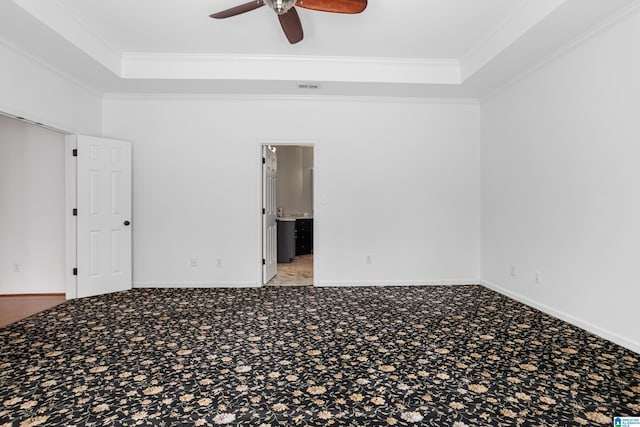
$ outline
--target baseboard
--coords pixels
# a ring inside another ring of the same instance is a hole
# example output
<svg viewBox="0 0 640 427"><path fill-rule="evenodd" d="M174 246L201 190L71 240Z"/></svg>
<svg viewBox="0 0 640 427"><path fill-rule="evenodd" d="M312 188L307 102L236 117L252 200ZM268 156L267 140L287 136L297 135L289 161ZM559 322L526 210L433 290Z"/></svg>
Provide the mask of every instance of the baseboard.
<svg viewBox="0 0 640 427"><path fill-rule="evenodd" d="M448 279L446 280L421 280L367 281L324 281L313 285L317 287L362 287L385 286L432 286L443 285L447 286L460 285L477 285L481 282L477 279L466 279L454 280ZM133 282L133 288L251 288L262 287L255 282L208 282Z"/></svg>
<svg viewBox="0 0 640 427"><path fill-rule="evenodd" d="M133 282L133 288L210 288L252 288L261 287L255 282L172 282Z"/></svg>
<svg viewBox="0 0 640 427"><path fill-rule="evenodd" d="M316 287L371 287L378 286L382 287L387 286L436 286L440 285L444 286L463 285L477 285L481 282L477 279L463 279L455 280L447 279L445 280L395 280L391 281L387 280L373 281L325 281L315 284Z"/></svg>
<svg viewBox="0 0 640 427"><path fill-rule="evenodd" d="M626 348L636 353L640 354L640 343L626 338L610 331L601 328L597 326L551 307L509 290L488 281L483 280L479 283L489 289L490 289L550 315L560 319L600 337Z"/></svg>

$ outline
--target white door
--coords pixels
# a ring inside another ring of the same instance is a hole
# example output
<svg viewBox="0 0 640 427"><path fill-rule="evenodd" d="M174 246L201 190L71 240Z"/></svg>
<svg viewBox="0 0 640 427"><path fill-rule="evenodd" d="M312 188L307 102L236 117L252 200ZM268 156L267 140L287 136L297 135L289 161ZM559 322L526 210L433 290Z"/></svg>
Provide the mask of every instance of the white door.
<svg viewBox="0 0 640 427"><path fill-rule="evenodd" d="M77 297L84 297L132 289L131 226L131 142L86 136L78 136L77 143Z"/></svg>
<svg viewBox="0 0 640 427"><path fill-rule="evenodd" d="M262 200L263 226L263 234L262 238L263 244L263 284L267 284L277 273L277 232L276 219L277 215L276 200L276 182L277 162L276 151L275 147L263 146L263 180Z"/></svg>

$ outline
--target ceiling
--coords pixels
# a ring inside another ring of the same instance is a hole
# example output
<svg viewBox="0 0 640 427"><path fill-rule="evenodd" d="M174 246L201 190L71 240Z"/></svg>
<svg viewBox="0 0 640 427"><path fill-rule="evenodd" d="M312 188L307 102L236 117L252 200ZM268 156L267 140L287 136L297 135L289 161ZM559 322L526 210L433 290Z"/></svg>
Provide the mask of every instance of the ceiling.
<svg viewBox="0 0 640 427"><path fill-rule="evenodd" d="M4 0L0 4L0 41L39 59L59 71L101 93L205 93L422 97L426 96L475 98L484 96L609 19L638 6L638 0L372 0L363 14L347 15L327 13L297 8L306 34L302 42L292 46L286 41L274 12L266 7L224 20L212 20L208 15L248 0ZM299 82L319 82L319 90L298 89Z"/></svg>
<svg viewBox="0 0 640 427"><path fill-rule="evenodd" d="M208 17L211 13L244 3L249 0L108 0L53 0L60 8L117 50L124 52L244 54L253 55L297 55L363 57L418 58L456 59L470 51L478 41L500 25L522 4L525 0L484 0L480 1L458 0L371 0L364 13L352 15L326 13L297 8L305 31L305 38L300 44L291 45L286 41L274 12L267 7L223 20L214 20Z"/></svg>

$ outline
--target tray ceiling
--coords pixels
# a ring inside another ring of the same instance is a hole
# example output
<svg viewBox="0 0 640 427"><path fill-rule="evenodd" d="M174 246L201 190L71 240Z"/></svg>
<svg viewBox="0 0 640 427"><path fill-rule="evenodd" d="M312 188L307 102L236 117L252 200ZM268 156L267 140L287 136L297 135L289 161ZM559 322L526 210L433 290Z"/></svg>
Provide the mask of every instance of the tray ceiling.
<svg viewBox="0 0 640 427"><path fill-rule="evenodd" d="M0 4L0 41L22 49L101 92L133 93L234 93L297 94L299 81L321 82L319 94L342 95L480 97L540 61L594 27L638 6L638 0L370 0L367 9L359 15L343 15L298 9L306 36L300 44L290 45L283 36L274 12L266 7L224 20L213 20L207 15L243 2L239 0L9 0Z"/></svg>

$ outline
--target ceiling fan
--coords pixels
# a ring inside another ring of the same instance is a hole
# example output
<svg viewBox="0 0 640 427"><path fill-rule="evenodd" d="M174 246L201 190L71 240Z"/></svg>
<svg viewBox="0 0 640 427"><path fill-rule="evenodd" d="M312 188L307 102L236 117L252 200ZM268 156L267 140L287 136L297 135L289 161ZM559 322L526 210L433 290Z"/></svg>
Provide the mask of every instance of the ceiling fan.
<svg viewBox="0 0 640 427"><path fill-rule="evenodd" d="M367 0L254 0L235 7L212 14L210 18L222 19L234 16L254 10L263 6L266 4L275 11L278 16L281 26L289 42L293 44L300 42L303 38L303 30L299 16L294 6L319 11L338 13L354 14L362 12L367 6Z"/></svg>

